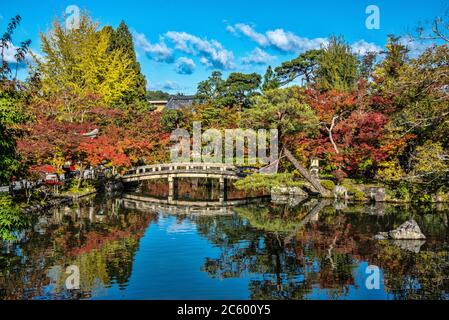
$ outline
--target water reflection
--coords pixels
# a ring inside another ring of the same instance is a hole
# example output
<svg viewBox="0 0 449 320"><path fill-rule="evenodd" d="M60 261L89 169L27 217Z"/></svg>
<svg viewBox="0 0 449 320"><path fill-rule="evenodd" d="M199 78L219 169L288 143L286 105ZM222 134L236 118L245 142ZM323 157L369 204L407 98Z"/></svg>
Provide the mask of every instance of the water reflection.
<svg viewBox="0 0 449 320"><path fill-rule="evenodd" d="M178 299L378 299L447 299L449 285L448 208L444 206L425 208L386 205L357 205L319 200L301 200L293 206L286 204L259 203L222 209L220 215L210 208L199 208L187 211L179 207L175 211L162 204L135 203L131 205L128 198L109 199L98 197L70 207L58 208L40 217L33 229L24 232L17 243L3 243L0 248L0 299ZM421 243L381 241L372 240L378 232L391 230L410 218L416 219L427 239ZM365 285L367 275L365 271L368 264L381 267L381 286L379 290L368 290ZM77 265L80 271L80 289L68 290L65 284L68 275L65 268L70 265Z"/></svg>

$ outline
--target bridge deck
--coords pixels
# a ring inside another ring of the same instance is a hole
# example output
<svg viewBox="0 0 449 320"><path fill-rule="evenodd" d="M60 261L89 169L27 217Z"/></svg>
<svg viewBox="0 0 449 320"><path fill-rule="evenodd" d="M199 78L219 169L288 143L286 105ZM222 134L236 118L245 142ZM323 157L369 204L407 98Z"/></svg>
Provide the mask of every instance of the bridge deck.
<svg viewBox="0 0 449 320"><path fill-rule="evenodd" d="M238 179L239 177L235 166L226 164L216 163L174 163L172 164L160 164L143 166L137 167L128 171L122 176L122 181L127 182L173 177L188 178L192 178L196 177L201 178L217 178Z"/></svg>

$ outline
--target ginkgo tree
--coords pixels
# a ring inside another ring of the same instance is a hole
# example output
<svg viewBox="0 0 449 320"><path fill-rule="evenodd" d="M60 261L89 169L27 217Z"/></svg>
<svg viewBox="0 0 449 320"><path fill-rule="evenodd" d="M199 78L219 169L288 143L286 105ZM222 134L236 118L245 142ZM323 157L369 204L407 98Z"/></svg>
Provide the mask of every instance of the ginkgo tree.
<svg viewBox="0 0 449 320"><path fill-rule="evenodd" d="M81 116L95 105L112 105L123 97L135 83L137 72L131 68L132 58L121 49L110 50L110 34L106 29L98 30L99 25L92 20L87 14L82 14L80 18L79 28L68 29L64 27L58 19L53 21L52 29L46 33L41 33L41 44L42 57L35 56L37 70L41 77L41 99L54 99L58 101L60 117L70 121L82 120ZM85 99L90 95L97 95L98 99Z"/></svg>

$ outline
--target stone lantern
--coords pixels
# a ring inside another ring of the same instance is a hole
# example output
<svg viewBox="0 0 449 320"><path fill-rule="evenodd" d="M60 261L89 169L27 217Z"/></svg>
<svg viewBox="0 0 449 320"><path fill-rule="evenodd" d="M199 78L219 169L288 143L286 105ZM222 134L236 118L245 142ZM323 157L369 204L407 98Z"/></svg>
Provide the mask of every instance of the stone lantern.
<svg viewBox="0 0 449 320"><path fill-rule="evenodd" d="M311 175L315 178L319 178L319 159L315 158L312 158L310 167L310 171Z"/></svg>

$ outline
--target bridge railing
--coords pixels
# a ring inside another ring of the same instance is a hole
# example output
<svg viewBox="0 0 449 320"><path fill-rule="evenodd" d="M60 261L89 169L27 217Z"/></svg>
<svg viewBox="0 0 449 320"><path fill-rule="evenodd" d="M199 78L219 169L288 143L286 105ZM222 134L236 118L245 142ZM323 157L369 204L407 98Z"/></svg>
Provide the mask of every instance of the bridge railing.
<svg viewBox="0 0 449 320"><path fill-rule="evenodd" d="M172 172L196 172L200 171L205 172L217 172L231 174L236 174L236 167L232 165L227 164L213 163L174 163L170 164L156 164L152 165L140 166L129 170L123 175L126 176L146 174L156 174Z"/></svg>

